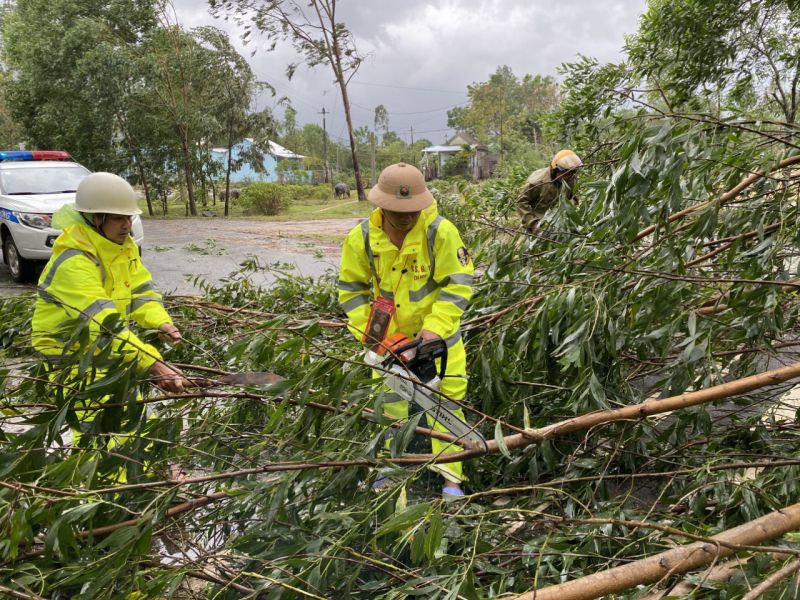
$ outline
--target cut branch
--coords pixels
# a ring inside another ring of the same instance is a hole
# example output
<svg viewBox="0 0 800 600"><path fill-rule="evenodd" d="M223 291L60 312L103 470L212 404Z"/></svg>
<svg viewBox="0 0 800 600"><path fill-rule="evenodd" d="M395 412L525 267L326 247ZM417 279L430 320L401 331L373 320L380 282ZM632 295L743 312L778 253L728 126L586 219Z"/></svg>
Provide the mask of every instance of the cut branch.
<svg viewBox="0 0 800 600"><path fill-rule="evenodd" d="M800 558L792 561L771 575L741 598L744 600L754 600L758 598L785 578L793 574L800 569Z"/></svg>
<svg viewBox="0 0 800 600"><path fill-rule="evenodd" d="M647 558L570 581L517 596L514 600L588 600L624 591L639 585L657 582L668 576L685 573L711 563L734 552L733 548L723 545L752 546L781 536L800 527L800 504L794 504L719 534L710 538L720 543L699 542L678 547Z"/></svg>

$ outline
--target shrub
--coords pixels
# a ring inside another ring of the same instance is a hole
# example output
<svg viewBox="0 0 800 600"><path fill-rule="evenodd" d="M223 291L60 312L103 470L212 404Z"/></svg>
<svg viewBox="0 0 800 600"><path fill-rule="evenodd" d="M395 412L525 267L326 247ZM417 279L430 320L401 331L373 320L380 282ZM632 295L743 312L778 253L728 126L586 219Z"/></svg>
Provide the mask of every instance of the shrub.
<svg viewBox="0 0 800 600"><path fill-rule="evenodd" d="M301 184L283 184L284 194L292 200L327 200L332 198L332 190L330 185L324 184L315 185Z"/></svg>
<svg viewBox="0 0 800 600"><path fill-rule="evenodd" d="M271 215L276 215L281 213L288 205L291 199L291 195L284 190L285 186L275 183L259 182L250 185L242 191L241 197L241 201L247 212L256 214Z"/></svg>

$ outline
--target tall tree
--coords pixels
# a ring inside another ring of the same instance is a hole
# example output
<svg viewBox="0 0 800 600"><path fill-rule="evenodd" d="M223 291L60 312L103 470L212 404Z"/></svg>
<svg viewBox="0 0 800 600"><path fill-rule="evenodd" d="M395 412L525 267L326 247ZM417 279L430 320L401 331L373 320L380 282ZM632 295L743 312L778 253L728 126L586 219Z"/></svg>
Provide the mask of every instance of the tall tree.
<svg viewBox="0 0 800 600"><path fill-rule="evenodd" d="M203 60L202 48L192 36L176 25L164 22L162 27L148 40L150 62L149 81L154 102L166 115L177 136L181 170L187 194L187 214L198 215L195 191L195 170L197 163L197 146L204 128L202 120L214 117L206 112L206 101L211 99L211 74Z"/></svg>
<svg viewBox="0 0 800 600"><path fill-rule="evenodd" d="M541 120L544 115L554 110L558 104L558 88L554 78L546 76L526 74L522 79L518 78L508 66L500 66L487 81L468 85L469 106L457 107L448 111L448 125L453 128L469 132L475 135L484 142L496 142L499 147L501 160L504 153L504 136L518 134L528 138L531 143L541 143Z"/></svg>
<svg viewBox="0 0 800 600"><path fill-rule="evenodd" d="M302 2L295 0L208 0L214 14L224 12L240 20L243 13L252 25L272 40L272 50L278 40L289 40L309 67L327 65L332 71L340 90L347 126L356 184L359 200L366 200L351 113L348 84L364 60L356 48L354 38L344 23L337 21L337 0L309 0ZM287 67L287 76L291 78L297 67L297 63L290 63Z"/></svg>
<svg viewBox="0 0 800 600"><path fill-rule="evenodd" d="M216 114L221 128L227 151L227 158L225 166L225 186L224 215L229 216L230 176L233 166L233 147L247 136L252 137L253 143L249 149L253 153L253 157L241 157L263 168L262 156L269 151L269 136L275 130L271 113L268 109L257 114L252 114L249 109L257 93L268 90L274 95L274 88L265 83L257 80L246 60L233 48L226 34L217 28L203 27L195 30L195 34L200 42L211 50L209 57L212 69L218 75L214 79L216 83L216 93L209 108Z"/></svg>
<svg viewBox="0 0 800 600"><path fill-rule="evenodd" d="M109 92L108 82L120 74L131 71L123 66L130 56L126 51L156 27L155 0L121 0L111 3L98 0L20 0L4 20L4 62L12 75L6 80L5 95L12 117L21 124L30 142L38 147L64 149L91 168L120 172L124 168L115 149L118 111L122 98Z"/></svg>
<svg viewBox="0 0 800 600"><path fill-rule="evenodd" d="M384 134L388 131L389 123L388 112L385 106L381 104L377 106L374 111L373 130L372 134L370 138L371 144L371 180L374 185L377 180L376 177L376 158L377 136L379 131L383 130Z"/></svg>

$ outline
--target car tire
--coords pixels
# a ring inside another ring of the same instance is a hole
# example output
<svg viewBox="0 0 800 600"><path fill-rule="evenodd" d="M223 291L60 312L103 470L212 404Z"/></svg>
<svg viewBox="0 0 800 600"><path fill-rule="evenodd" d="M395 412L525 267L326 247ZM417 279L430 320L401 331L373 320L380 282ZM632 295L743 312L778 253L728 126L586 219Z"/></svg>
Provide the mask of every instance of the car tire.
<svg viewBox="0 0 800 600"><path fill-rule="evenodd" d="M34 280L36 263L21 256L11 235L9 233L6 237L3 243L3 247L4 259L10 270L12 279L18 283L26 283Z"/></svg>

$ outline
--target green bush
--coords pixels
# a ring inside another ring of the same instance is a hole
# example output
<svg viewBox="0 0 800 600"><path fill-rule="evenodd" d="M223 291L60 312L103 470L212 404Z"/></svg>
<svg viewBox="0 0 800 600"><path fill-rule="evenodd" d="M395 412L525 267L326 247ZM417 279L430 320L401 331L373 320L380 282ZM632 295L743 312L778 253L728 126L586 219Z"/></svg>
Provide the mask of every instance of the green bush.
<svg viewBox="0 0 800 600"><path fill-rule="evenodd" d="M275 215L280 214L288 205L291 199L290 194L283 188L288 187L275 183L260 182L251 184L242 191L241 199L242 204L246 211L252 214Z"/></svg>
<svg viewBox="0 0 800 600"><path fill-rule="evenodd" d="M318 199L327 200L331 199L332 195L332 190L330 185L324 184L315 185L293 184L283 184L284 192L291 200L302 200L309 199L314 200Z"/></svg>
<svg viewBox="0 0 800 600"><path fill-rule="evenodd" d="M242 190L241 201L245 211L252 214L277 215L287 208L290 203L301 200L330 200L333 195L330 185L325 184L315 185L293 184L283 184L271 182L257 182L249 185Z"/></svg>

